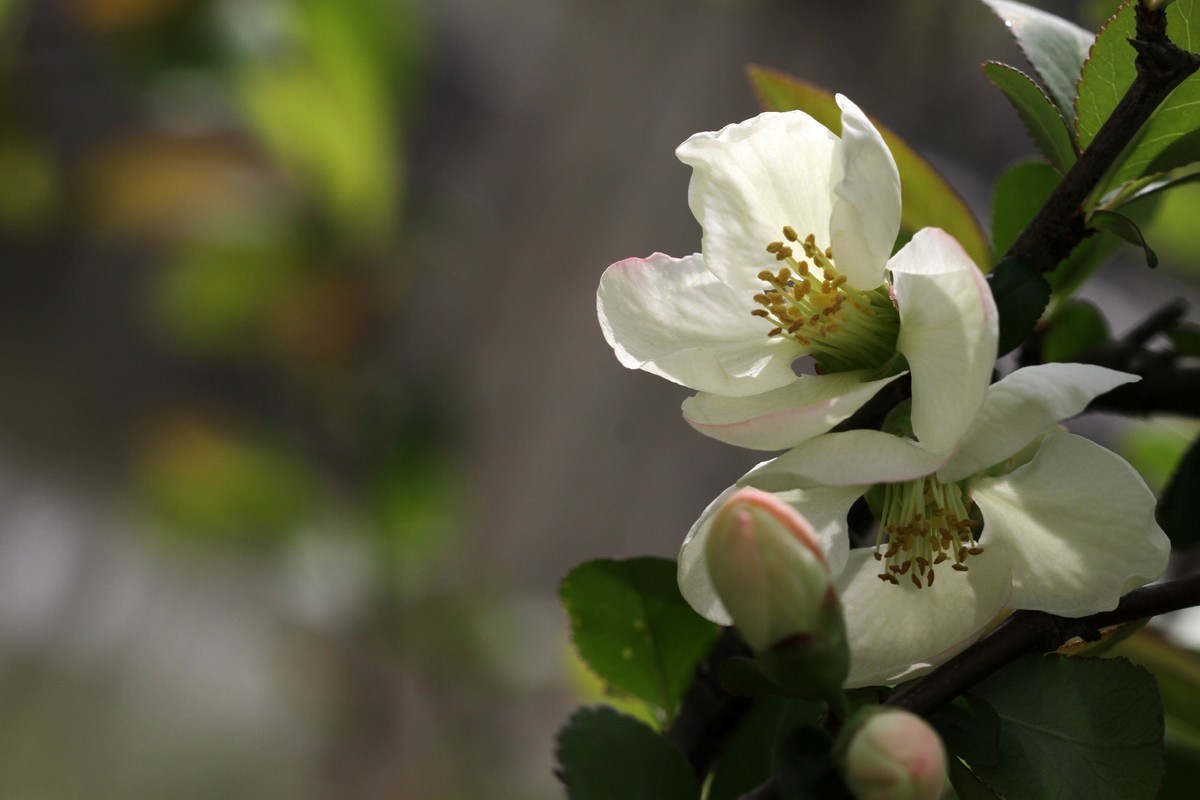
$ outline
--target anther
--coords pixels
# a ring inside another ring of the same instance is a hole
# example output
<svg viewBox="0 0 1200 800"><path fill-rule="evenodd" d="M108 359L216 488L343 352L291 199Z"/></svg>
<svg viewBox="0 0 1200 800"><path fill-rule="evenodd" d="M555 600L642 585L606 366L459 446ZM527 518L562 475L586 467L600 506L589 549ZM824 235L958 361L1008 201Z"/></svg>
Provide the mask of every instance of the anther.
<svg viewBox="0 0 1200 800"><path fill-rule="evenodd" d="M783 234L788 241L794 242L798 242L798 236L795 230L790 226L785 226L783 229Z"/></svg>

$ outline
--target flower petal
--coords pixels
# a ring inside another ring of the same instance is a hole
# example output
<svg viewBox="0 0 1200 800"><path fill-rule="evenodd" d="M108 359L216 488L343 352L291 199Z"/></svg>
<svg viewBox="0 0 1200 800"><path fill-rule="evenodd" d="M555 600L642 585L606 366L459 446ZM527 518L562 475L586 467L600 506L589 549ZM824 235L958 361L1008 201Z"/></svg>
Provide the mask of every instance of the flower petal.
<svg viewBox="0 0 1200 800"><path fill-rule="evenodd" d="M883 283L885 266L895 243L901 220L901 193L898 169L890 151L875 127L861 110L840 93L835 99L842 112L842 134L838 154L839 162L833 190L835 196L830 223L830 236L837 267L847 278L851 286L869 289Z"/></svg>
<svg viewBox="0 0 1200 800"><path fill-rule="evenodd" d="M985 633L1008 603L1010 585L1008 564L1001 558L977 557L966 572L938 568L934 585L918 588L903 580L899 586L878 579L880 568L869 548L852 550L846 569L837 583L844 610L851 653L851 666L846 688L895 683L924 673L958 653Z"/></svg>
<svg viewBox="0 0 1200 800"><path fill-rule="evenodd" d="M945 461L946 456L930 452L911 440L875 430L853 430L822 435L806 442L772 460L759 465L748 473L742 482L768 491L797 486L868 486L876 483L905 481L931 474Z"/></svg>
<svg viewBox="0 0 1200 800"><path fill-rule="evenodd" d="M825 551L825 555L832 575L838 575L845 566L849 550L846 520L849 509L862 492L853 488L819 488L810 491L798 490L777 493L778 497L794 507L812 526ZM722 492L702 513L687 535L680 551L678 562L678 581L681 593L694 610L706 618L723 625L731 625L731 619L716 593L709 578L704 544L712 527L712 519L718 509L741 487L736 484Z"/></svg>
<svg viewBox="0 0 1200 800"><path fill-rule="evenodd" d="M762 269L774 269L778 264L764 249L769 243L781 240L783 226L793 226L801 237L812 233L823 246L828 243L831 207L830 180L837 138L825 127L804 112L767 113L717 131L695 134L676 149L677 158L694 168L689 190L689 206L703 230L703 252L710 269L731 287L760 290L764 284L756 277Z"/></svg>
<svg viewBox="0 0 1200 800"><path fill-rule="evenodd" d="M612 264L602 276L597 295L597 311L603 333L623 366L639 368L697 390L732 395L746 395L778 388L797 380L790 364L806 351L797 343L784 337L768 337L769 326L749 313L753 303L750 297L721 283L706 267L699 254L679 259L656 253L647 259L630 259Z"/></svg>
<svg viewBox="0 0 1200 800"><path fill-rule="evenodd" d="M998 334L998 313L985 279L956 239L938 229L926 227L890 260L901 323L896 349L906 357L912 374L913 396L912 421L914 432L923 446L934 452L950 452L968 430L981 404L996 361Z"/></svg>
<svg viewBox="0 0 1200 800"><path fill-rule="evenodd" d="M862 371L803 376L793 383L775 390L748 397L730 397L703 392L683 402L683 417L697 430L720 441L749 449L778 450L792 447L826 432L856 411L896 376L870 381L863 380L871 373Z"/></svg>
<svg viewBox="0 0 1200 800"><path fill-rule="evenodd" d="M972 481L971 494L983 513L984 527L980 542L986 552L971 561L971 569L994 553L1011 562L1013 575L1012 607L1075 617L1114 608L1122 594L1158 578L1164 571L1171 546L1154 519L1155 498L1137 472L1123 459L1089 440L1062 431L1047 436L1033 461L1003 477Z"/></svg>
<svg viewBox="0 0 1200 800"><path fill-rule="evenodd" d="M1021 450L1026 444L1061 420L1081 413L1094 398L1123 384L1141 380L1138 376L1088 364L1050 363L1018 369L988 388L980 411L957 453L937 476L944 482L956 481L997 464Z"/></svg>

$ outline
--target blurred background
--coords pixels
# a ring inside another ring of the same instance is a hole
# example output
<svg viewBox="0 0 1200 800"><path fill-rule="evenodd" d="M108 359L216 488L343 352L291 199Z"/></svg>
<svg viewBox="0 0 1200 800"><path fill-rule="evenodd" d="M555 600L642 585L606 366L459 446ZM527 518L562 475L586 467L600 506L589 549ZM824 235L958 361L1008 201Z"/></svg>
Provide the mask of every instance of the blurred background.
<svg viewBox="0 0 1200 800"><path fill-rule="evenodd" d="M571 707L599 691L571 654L556 585L570 567L593 557L673 553L705 503L758 458L692 433L677 411L686 389L619 367L595 324L594 291L605 265L628 256L695 251L700 234L685 205L689 171L672 157L679 141L757 113L742 68L752 61L845 93L933 160L986 221L991 183L1004 166L1034 154L1014 114L978 69L985 58L1024 64L999 22L980 4L951 0L830 2L759 0L0 0L0 742L0 799L137 798L556 798L552 737ZM1167 264L1154 274L1107 267L1094 289L1118 332L1189 281L1194 195L1168 204L1149 238ZM1159 487L1194 429L1173 421L1122 428L1119 442ZM1092 26L1113 9L1112 1L1036 3Z"/></svg>

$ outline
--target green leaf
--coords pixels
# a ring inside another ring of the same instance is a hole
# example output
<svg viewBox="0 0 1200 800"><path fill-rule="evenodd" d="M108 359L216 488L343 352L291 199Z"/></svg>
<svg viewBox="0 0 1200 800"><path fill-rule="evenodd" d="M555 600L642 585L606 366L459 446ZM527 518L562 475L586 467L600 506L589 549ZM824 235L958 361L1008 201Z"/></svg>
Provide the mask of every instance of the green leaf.
<svg viewBox="0 0 1200 800"><path fill-rule="evenodd" d="M1139 247L1143 250L1147 265L1151 268L1155 268L1158 263L1158 257L1147 243L1138 226L1133 220L1126 216L1117 212L1099 209L1092 213L1089 219L1089 225L1098 230L1106 230L1112 232L1125 241Z"/></svg>
<svg viewBox="0 0 1200 800"><path fill-rule="evenodd" d="M997 62L987 62L982 66L986 75L1006 96L1022 121L1037 148L1060 173L1065 173L1075 162L1077 154L1070 126L1051 100L1031 78L1013 67Z"/></svg>
<svg viewBox="0 0 1200 800"><path fill-rule="evenodd" d="M1023 230L1032 220L1061 180L1061 176L1053 167L1040 161L1024 161L1011 166L998 178L993 192L992 215L992 237L994 250L998 255L1007 252Z"/></svg>
<svg viewBox="0 0 1200 800"><path fill-rule="evenodd" d="M1116 186L1128 180L1173 169L1194 161L1200 153L1200 141L1196 132L1200 125L1200 72L1188 78L1170 94L1149 119L1125 154L1105 186ZM1101 30L1081 74L1075 106L1080 147L1087 147L1137 75L1134 64L1136 52L1128 41L1136 35L1135 8L1126 2ZM1167 10L1167 32L1173 42L1183 48L1195 52L1200 46L1200 0L1176 0Z"/></svg>
<svg viewBox="0 0 1200 800"><path fill-rule="evenodd" d="M1185 357L1200 357L1200 326L1186 322L1175 325L1167 334L1171 341L1176 354Z"/></svg>
<svg viewBox="0 0 1200 800"><path fill-rule="evenodd" d="M596 560L578 566L563 580L559 595L570 618L574 642L580 654L593 670L614 688L629 693L663 710L670 718L697 665L717 635L719 627L696 614L681 597L677 586L675 561L649 557L624 560Z"/></svg>
<svg viewBox="0 0 1200 800"><path fill-rule="evenodd" d="M1200 179L1200 161L1167 171L1155 173L1134 181L1127 182L1104 198L1101 203L1101 207L1114 210L1132 202L1145 198L1174 187L1190 184Z"/></svg>
<svg viewBox="0 0 1200 800"><path fill-rule="evenodd" d="M1200 655L1172 644L1157 632L1144 627L1113 647L1110 653L1124 657L1153 672L1158 682L1166 715L1166 732L1168 742L1174 741L1192 748L1200 748Z"/></svg>
<svg viewBox="0 0 1200 800"><path fill-rule="evenodd" d="M755 703L723 745L720 756L713 768L713 775L706 800L736 800L766 780L771 774L775 744L781 732L799 725L815 725L821 711L820 705L804 701L764 698Z"/></svg>
<svg viewBox="0 0 1200 800"><path fill-rule="evenodd" d="M1042 337L1042 356L1045 361L1058 362L1068 362L1076 360L1079 355L1108 341L1110 336L1106 322L1094 305L1085 301L1071 300L1055 309L1051 323Z"/></svg>
<svg viewBox="0 0 1200 800"><path fill-rule="evenodd" d="M556 755L558 766L557 775L566 787L570 800L699 800L700 787L683 754L670 742L643 724L608 707L591 707L577 710L558 735Z"/></svg>
<svg viewBox="0 0 1200 800"><path fill-rule="evenodd" d="M1196 438L1190 447L1177 468L1159 502L1156 512L1156 519L1170 539L1174 548L1182 549L1191 547L1200 542L1200 449L1200 438Z"/></svg>
<svg viewBox="0 0 1200 800"><path fill-rule="evenodd" d="M948 765L948 775L957 800L996 800L1000 797L982 782L964 763L957 758L950 758Z"/></svg>
<svg viewBox="0 0 1200 800"><path fill-rule="evenodd" d="M973 765L994 766L998 763L999 755L1000 719L994 708L988 702L968 692L935 713L929 720L953 754Z"/></svg>
<svg viewBox="0 0 1200 800"><path fill-rule="evenodd" d="M992 264L986 237L968 205L939 172L900 137L872 118L873 122L891 151L899 171L903 201L900 238L907 239L924 227L939 227L955 237L981 269L985 270ZM831 93L781 72L752 65L746 71L763 108L776 111L803 110L839 136L841 131L841 113Z"/></svg>
<svg viewBox="0 0 1200 800"><path fill-rule="evenodd" d="M1044 276L1025 262L1015 258L1006 258L997 265L990 277L990 287L1000 315L998 355L1004 355L1017 347L1028 337L1048 304L1051 292L1049 284Z"/></svg>
<svg viewBox="0 0 1200 800"><path fill-rule="evenodd" d="M1155 680L1149 672L1123 659L1074 658L1051 655L1022 658L978 684L972 692L995 708L1000 721L997 764L971 764L977 775L999 793L1012 798L1088 798L1094 800L1152 800L1156 795L1163 771L1163 712Z"/></svg>
<svg viewBox="0 0 1200 800"><path fill-rule="evenodd" d="M830 739L822 731L810 726L801 726L793 729L780 738L775 750L775 771L778 779L780 797L784 800L853 800L834 765Z"/></svg>
<svg viewBox="0 0 1200 800"><path fill-rule="evenodd" d="M1008 0L983 0L1000 18L1013 35L1018 45L1046 87L1048 95L1058 109L1063 119L1069 123L1074 117L1073 104L1076 82L1093 40L1092 34L1074 23L1042 10Z"/></svg>

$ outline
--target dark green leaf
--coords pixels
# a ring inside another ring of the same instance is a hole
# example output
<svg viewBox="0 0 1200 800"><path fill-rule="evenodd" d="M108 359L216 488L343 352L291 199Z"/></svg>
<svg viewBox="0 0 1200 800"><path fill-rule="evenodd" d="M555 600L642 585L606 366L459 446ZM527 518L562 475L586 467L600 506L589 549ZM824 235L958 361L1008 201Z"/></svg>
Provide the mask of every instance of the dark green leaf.
<svg viewBox="0 0 1200 800"><path fill-rule="evenodd" d="M762 698L756 702L724 744L721 754L713 769L713 778L705 800L735 800L765 781L770 777L776 741L782 731L798 725L814 725L820 713L820 706L805 701L774 698Z"/></svg>
<svg viewBox="0 0 1200 800"><path fill-rule="evenodd" d="M1013 106L1038 149L1059 172L1064 173L1075 163L1077 155L1070 127L1059 110L1037 84L1022 72L1010 66L996 62L988 62L983 65L984 73L1005 95Z"/></svg>
<svg viewBox="0 0 1200 800"><path fill-rule="evenodd" d="M998 759L1000 721L995 709L983 699L968 693L936 712L930 720L951 752L973 765L996 766Z"/></svg>
<svg viewBox="0 0 1200 800"><path fill-rule="evenodd" d="M1025 262L1015 258L1006 258L998 264L990 277L990 285L1000 318L998 355L1004 355L1019 346L1030 334L1049 301L1051 290L1046 278Z"/></svg>
<svg viewBox="0 0 1200 800"><path fill-rule="evenodd" d="M1117 212L1105 210L1097 210L1092 213L1089 221L1090 225L1099 230L1108 230L1129 243L1142 248L1147 264L1151 268L1157 267L1158 262L1157 256L1145 240L1137 224L1130 218Z"/></svg>
<svg viewBox="0 0 1200 800"><path fill-rule="evenodd" d="M985 784L961 761L957 758L950 758L948 765L948 776L955 793L957 800L998 800L999 796Z"/></svg>
<svg viewBox="0 0 1200 800"><path fill-rule="evenodd" d="M994 765L972 765L979 777L998 792L1009 798L1088 798L1092 800L1150 800L1156 795L1163 771L1163 713L1156 683L1149 672L1123 659L1074 658L1051 655L1022 658L978 684L972 692L987 702L997 711L1000 721L998 762Z"/></svg>
<svg viewBox="0 0 1200 800"><path fill-rule="evenodd" d="M1061 362L1075 361L1079 355L1108 341L1110 337L1107 324L1095 306L1085 301L1072 300L1058 307L1053 314L1053 318L1042 338L1042 357L1044 361Z"/></svg>
<svg viewBox="0 0 1200 800"><path fill-rule="evenodd" d="M719 674L722 688L731 694L742 697L785 696L789 693L763 673L753 658L734 656L722 662L719 669Z"/></svg>
<svg viewBox="0 0 1200 800"><path fill-rule="evenodd" d="M997 180L993 194L992 215L992 237L994 252L1001 255L1009 249L1058 185L1062 176L1051 166L1040 161L1026 161L1011 166Z"/></svg>
<svg viewBox="0 0 1200 800"><path fill-rule="evenodd" d="M1186 357L1200 357L1200 326L1192 323L1179 323L1167 333L1177 354Z"/></svg>
<svg viewBox="0 0 1200 800"><path fill-rule="evenodd" d="M556 756L558 767L557 774L566 787L568 796L572 800L698 800L701 788L682 753L670 742L643 724L608 707L592 707L578 709L558 734Z"/></svg>
<svg viewBox="0 0 1200 800"><path fill-rule="evenodd" d="M1195 800L1197 775L1200 775L1200 752L1192 748L1169 744L1166 749L1165 772L1162 788L1156 800Z"/></svg>
<svg viewBox="0 0 1200 800"><path fill-rule="evenodd" d="M775 768L782 800L853 800L835 767L831 751L831 742L825 734L814 727L802 726L793 729L780 738L775 753Z"/></svg>
<svg viewBox="0 0 1200 800"><path fill-rule="evenodd" d="M1200 541L1200 438L1196 438L1190 447L1177 468L1159 502L1156 512L1156 519L1170 539L1174 548L1182 549L1194 546Z"/></svg>
<svg viewBox="0 0 1200 800"><path fill-rule="evenodd" d="M1073 104L1076 82L1093 40L1092 34L1072 22L1024 4L1007 0L983 0L1003 21L1015 38L1019 46L1045 85L1049 96L1057 107L1063 119L1070 122L1074 115Z"/></svg>
<svg viewBox="0 0 1200 800"><path fill-rule="evenodd" d="M980 268L986 270L992 262L985 235L967 204L933 166L896 134L872 119L892 153L899 171L903 201L900 237L905 240L924 227L938 227L951 234L964 248ZM824 90L781 72L752 65L748 69L748 75L763 108L776 111L803 110L839 136L841 131L841 114L833 95Z"/></svg>
<svg viewBox="0 0 1200 800"><path fill-rule="evenodd" d="M595 560L576 567L563 581L559 594L571 621L574 642L583 660L610 685L656 706L671 716L697 665L717 635L719 627L698 616L681 597L677 586L675 561L656 558L637 558L625 560Z"/></svg>

